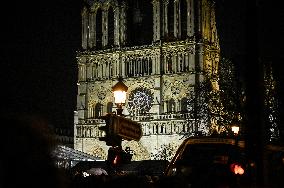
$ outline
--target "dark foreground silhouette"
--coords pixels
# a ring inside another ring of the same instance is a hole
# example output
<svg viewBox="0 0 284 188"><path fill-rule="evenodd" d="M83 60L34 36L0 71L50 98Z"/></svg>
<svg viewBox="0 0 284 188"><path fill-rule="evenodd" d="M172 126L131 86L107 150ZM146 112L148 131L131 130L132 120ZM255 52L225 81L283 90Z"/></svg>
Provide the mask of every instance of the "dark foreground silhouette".
<svg viewBox="0 0 284 188"><path fill-rule="evenodd" d="M33 188L31 187L52 188L64 188L69 187L70 183L68 179L63 172L56 168L53 160L51 156L51 152L56 144L54 136L48 126L47 122L40 118L39 117L22 115L10 115L1 117L1 127L0 146L1 150L0 161L0 188L13 187L26 187Z"/></svg>

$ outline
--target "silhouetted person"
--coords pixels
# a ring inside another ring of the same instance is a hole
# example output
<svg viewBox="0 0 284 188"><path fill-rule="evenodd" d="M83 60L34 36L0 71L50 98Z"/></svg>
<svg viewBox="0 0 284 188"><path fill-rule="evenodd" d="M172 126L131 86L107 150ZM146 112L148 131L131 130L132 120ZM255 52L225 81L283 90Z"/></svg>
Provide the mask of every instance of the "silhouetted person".
<svg viewBox="0 0 284 188"><path fill-rule="evenodd" d="M33 187L48 188L63 188L67 187L69 182L66 175L60 172L56 167L53 159L51 156L51 152L56 145L53 135L45 121L37 117L27 116L10 115L1 118L1 127L0 146L1 150L0 161L0 188L13 187L25 187L29 188Z"/></svg>

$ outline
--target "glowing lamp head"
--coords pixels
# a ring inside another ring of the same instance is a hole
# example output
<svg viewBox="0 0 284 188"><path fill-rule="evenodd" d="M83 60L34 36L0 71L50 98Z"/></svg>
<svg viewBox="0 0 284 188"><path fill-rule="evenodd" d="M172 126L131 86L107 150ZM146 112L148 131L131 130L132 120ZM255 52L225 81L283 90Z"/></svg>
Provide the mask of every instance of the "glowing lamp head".
<svg viewBox="0 0 284 188"><path fill-rule="evenodd" d="M126 93L128 89L128 88L122 81L122 79L119 79L119 82L115 84L112 88L113 94L114 92L115 103L118 104L125 104L126 98Z"/></svg>
<svg viewBox="0 0 284 188"><path fill-rule="evenodd" d="M237 126L232 126L232 131L235 132L233 133L237 135L239 132L239 127Z"/></svg>
<svg viewBox="0 0 284 188"><path fill-rule="evenodd" d="M115 100L115 104L125 104L126 98L126 92L124 91L113 91Z"/></svg>

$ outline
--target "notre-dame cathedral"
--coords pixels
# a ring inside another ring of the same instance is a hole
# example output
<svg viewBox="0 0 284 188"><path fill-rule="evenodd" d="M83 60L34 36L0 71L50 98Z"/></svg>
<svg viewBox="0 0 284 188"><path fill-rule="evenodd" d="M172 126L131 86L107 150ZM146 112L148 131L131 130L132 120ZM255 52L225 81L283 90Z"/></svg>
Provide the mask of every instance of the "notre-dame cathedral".
<svg viewBox="0 0 284 188"><path fill-rule="evenodd" d="M220 49L216 26L214 1L210 0L86 0L82 12L82 50L77 52L78 74L78 82L77 109L75 113L74 134L74 149L106 159L108 146L98 139L104 133L97 128L105 123L97 117L116 111L112 88L118 81L119 76L123 78L124 84L128 87L126 103L123 107L123 114L128 118L141 123L143 135L139 142L135 141L122 141L123 148L129 146L134 152L133 160L155 159L163 150L174 151L182 141L185 135L207 128L201 126L196 127L191 116L187 103L193 92L196 83L202 81L205 72L215 70L219 63Z"/></svg>

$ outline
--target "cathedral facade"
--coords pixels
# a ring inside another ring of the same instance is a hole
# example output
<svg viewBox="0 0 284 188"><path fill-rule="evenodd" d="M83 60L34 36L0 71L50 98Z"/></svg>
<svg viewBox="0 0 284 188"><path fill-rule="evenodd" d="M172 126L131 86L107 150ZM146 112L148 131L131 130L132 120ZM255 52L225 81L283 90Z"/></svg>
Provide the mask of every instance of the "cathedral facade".
<svg viewBox="0 0 284 188"><path fill-rule="evenodd" d="M123 114L128 118L141 123L143 135L140 141L123 141L123 148L129 146L134 152L133 160L156 159L161 157L163 151L175 151L177 147L183 140L185 134L189 134L199 131L206 131L206 127L196 126L195 121L189 111L188 101L194 94L194 88L197 83L202 81L206 71L216 71L219 63L220 50L216 26L214 2L210 0L87 0L82 10L82 50L77 52L78 74L78 82L77 109L75 113L74 134L74 149L106 159L108 147L98 139L104 133L97 128L105 123L97 117L116 111L112 88L122 76L124 84L128 87L126 103L123 109Z"/></svg>

